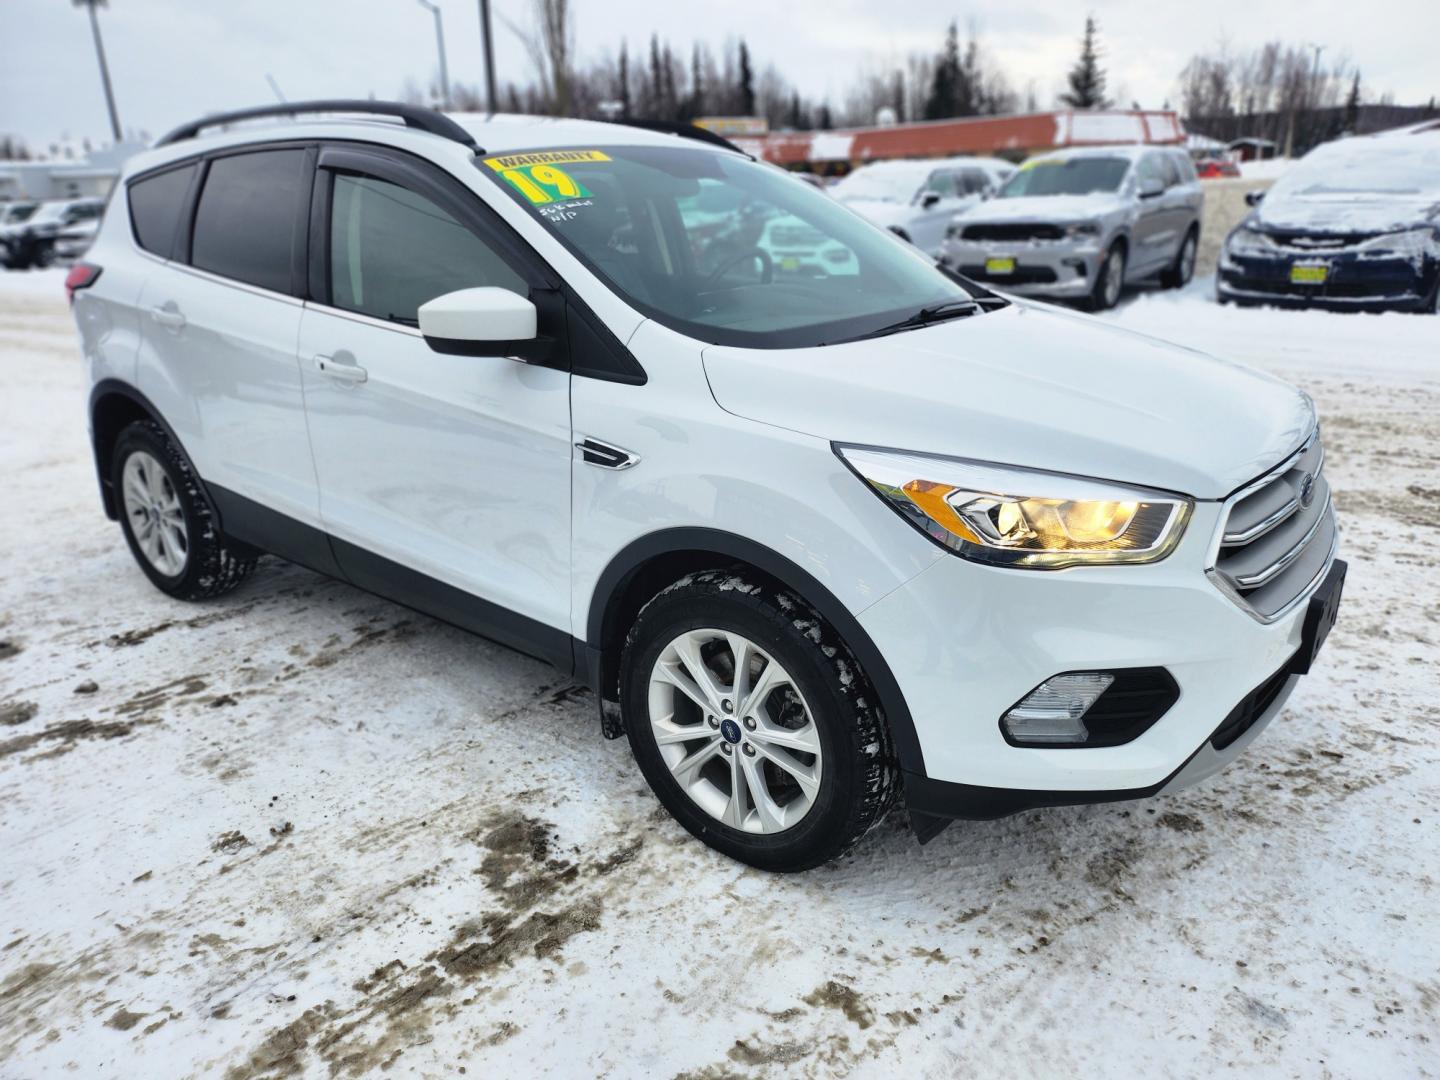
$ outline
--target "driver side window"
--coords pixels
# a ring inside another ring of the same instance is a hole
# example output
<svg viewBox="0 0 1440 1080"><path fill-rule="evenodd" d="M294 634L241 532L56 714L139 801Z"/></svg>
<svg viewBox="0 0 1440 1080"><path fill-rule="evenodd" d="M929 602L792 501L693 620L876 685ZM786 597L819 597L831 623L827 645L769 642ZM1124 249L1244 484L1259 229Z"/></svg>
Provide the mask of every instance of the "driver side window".
<svg viewBox="0 0 1440 1080"><path fill-rule="evenodd" d="M367 176L336 173L334 177L330 229L330 281L332 306L404 325L418 325L418 309L423 303L450 292L471 287L496 286L527 296L527 284L494 250L434 202L401 186Z"/></svg>
<svg viewBox="0 0 1440 1080"><path fill-rule="evenodd" d="M934 193L943 198L952 198L960 194L957 182L957 175L954 171L938 170L930 175L926 185L925 191Z"/></svg>

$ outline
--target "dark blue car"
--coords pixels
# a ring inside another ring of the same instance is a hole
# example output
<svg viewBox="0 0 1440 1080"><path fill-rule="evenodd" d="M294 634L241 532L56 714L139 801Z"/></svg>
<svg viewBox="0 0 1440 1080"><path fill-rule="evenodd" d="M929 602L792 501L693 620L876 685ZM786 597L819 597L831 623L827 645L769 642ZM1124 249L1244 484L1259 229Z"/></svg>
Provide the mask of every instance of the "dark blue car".
<svg viewBox="0 0 1440 1080"><path fill-rule="evenodd" d="M1343 139L1318 147L1287 172L1269 191L1248 196L1255 208L1226 239L1216 275L1219 301L1354 311L1440 311L1440 124L1433 123L1392 133Z"/></svg>

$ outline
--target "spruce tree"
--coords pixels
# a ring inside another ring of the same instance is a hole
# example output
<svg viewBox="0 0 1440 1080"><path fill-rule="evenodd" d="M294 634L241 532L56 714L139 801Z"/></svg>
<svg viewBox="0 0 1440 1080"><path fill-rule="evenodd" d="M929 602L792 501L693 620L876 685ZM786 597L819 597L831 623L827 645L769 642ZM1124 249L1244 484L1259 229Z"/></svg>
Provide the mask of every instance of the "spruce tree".
<svg viewBox="0 0 1440 1080"><path fill-rule="evenodd" d="M739 60L738 65L740 114L744 116L753 116L755 112L755 93L753 83L753 74L748 47L742 37L739 43Z"/></svg>
<svg viewBox="0 0 1440 1080"><path fill-rule="evenodd" d="M1099 63L1100 50L1097 38L1098 34L1095 17L1087 16L1080 57L1068 74L1068 91L1060 96L1061 102L1073 108L1082 109L1105 109L1111 104L1105 96L1106 75Z"/></svg>

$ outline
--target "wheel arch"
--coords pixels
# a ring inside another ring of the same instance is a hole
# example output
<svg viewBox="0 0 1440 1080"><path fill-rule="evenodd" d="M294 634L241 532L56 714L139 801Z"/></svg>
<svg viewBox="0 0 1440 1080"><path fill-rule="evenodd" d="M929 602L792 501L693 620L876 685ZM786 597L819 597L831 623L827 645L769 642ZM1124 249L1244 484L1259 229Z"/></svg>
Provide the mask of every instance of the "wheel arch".
<svg viewBox="0 0 1440 1080"><path fill-rule="evenodd" d="M138 421L151 421L160 427L197 478L198 473L178 436L151 401L137 388L118 379L103 379L92 388L89 401L89 412L92 446L103 505L107 518L118 520L118 503L112 480L114 447L119 434L131 423ZM202 496L217 522L221 519L202 480L199 485Z"/></svg>
<svg viewBox="0 0 1440 1080"><path fill-rule="evenodd" d="M680 527L649 534L634 541L617 553L596 580L587 619L583 670L591 687L603 701L618 701L620 649L639 609L663 588L688 573L709 569L743 567L794 593L810 605L834 628L858 660L877 699L890 731L900 766L907 772L924 774L923 754L905 698L881 652L848 608L818 579L785 556L744 536L704 527Z"/></svg>

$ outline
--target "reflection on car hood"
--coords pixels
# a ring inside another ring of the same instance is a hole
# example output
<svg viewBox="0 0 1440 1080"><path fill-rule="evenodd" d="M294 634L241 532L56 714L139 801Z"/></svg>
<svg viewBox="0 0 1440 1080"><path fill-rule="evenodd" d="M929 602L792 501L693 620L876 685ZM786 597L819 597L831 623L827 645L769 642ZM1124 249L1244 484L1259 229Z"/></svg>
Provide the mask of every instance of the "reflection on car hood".
<svg viewBox="0 0 1440 1080"><path fill-rule="evenodd" d="M981 203L960 215L967 222L1062 222L1079 221L1097 217L1122 209L1125 204L1115 193L1096 193L1088 195L1068 196L1024 196L1009 198L995 198Z"/></svg>
<svg viewBox="0 0 1440 1080"><path fill-rule="evenodd" d="M838 200L845 206L876 224L885 227L902 224L914 216L914 208L907 203L875 199L865 199L861 198L843 199Z"/></svg>
<svg viewBox="0 0 1440 1080"><path fill-rule="evenodd" d="M1298 447L1314 422L1312 405L1300 391L1268 375L1072 313L1019 303L998 311L877 338L805 350L751 350L714 346L704 349L704 366L717 403L733 414L831 440L969 458L1151 486L1209 499L1223 498Z"/></svg>
<svg viewBox="0 0 1440 1080"><path fill-rule="evenodd" d="M1387 232L1435 222L1440 206L1431 198L1416 198L1337 194L1329 196L1296 197L1273 202L1267 199L1257 207L1253 221L1255 226L1266 231L1299 231L1334 234Z"/></svg>

